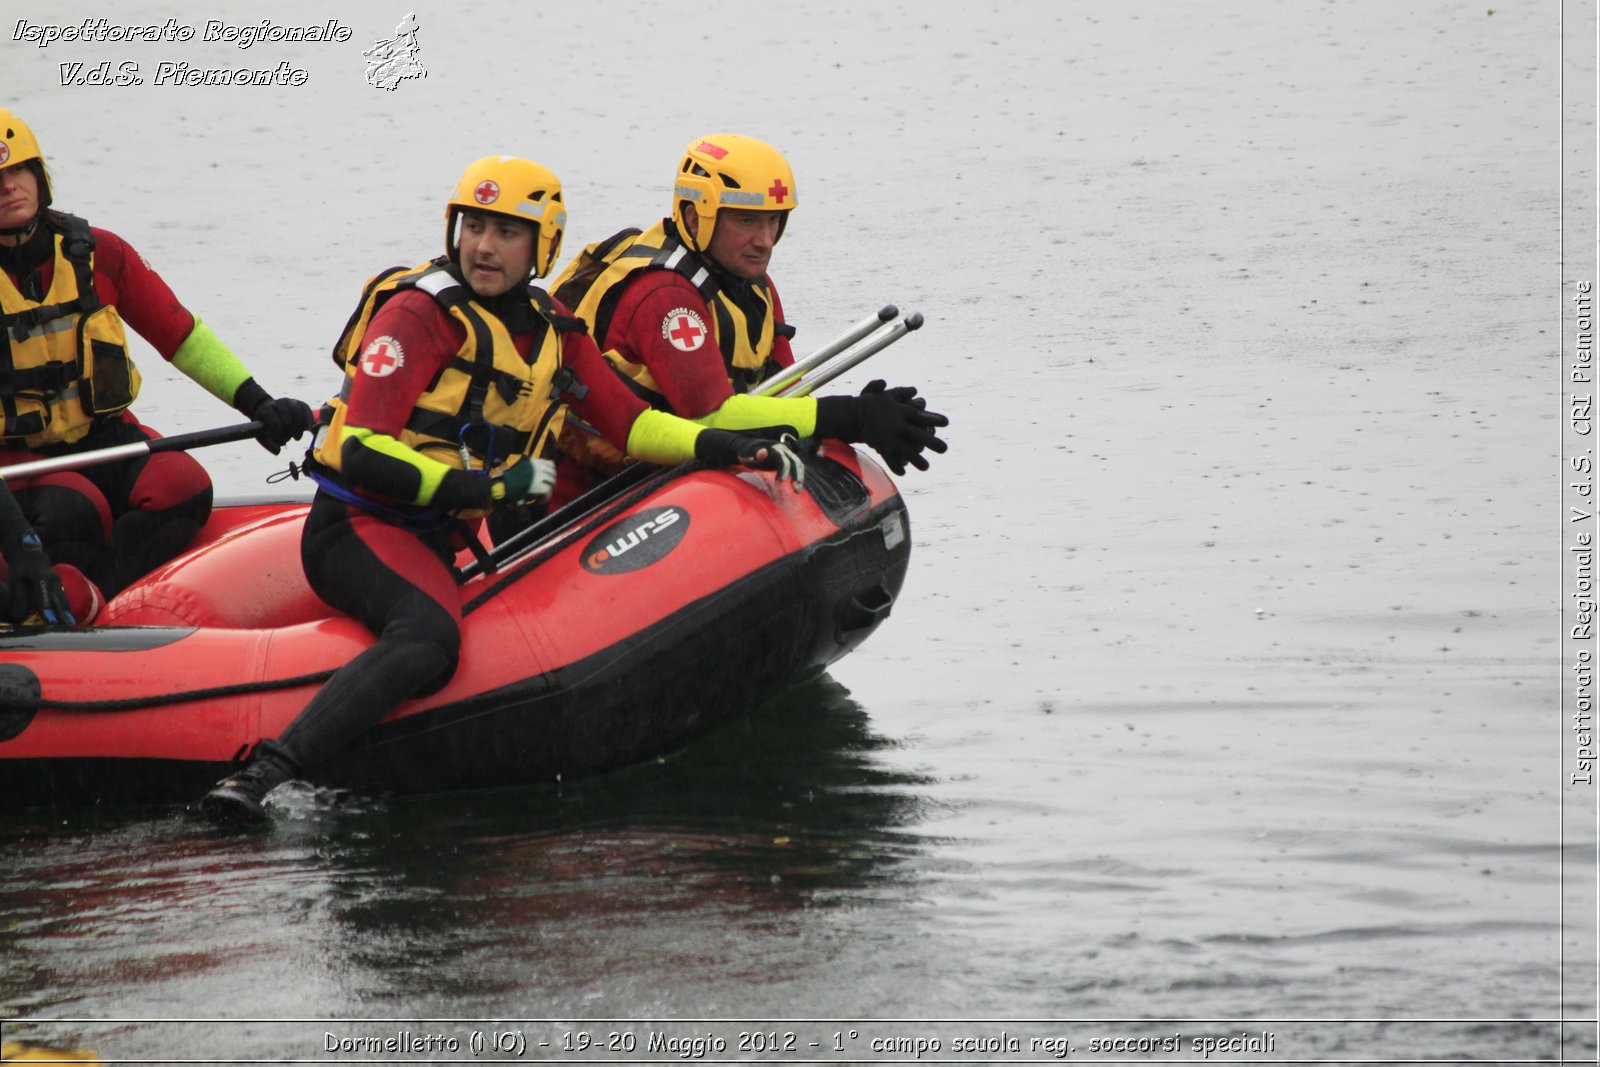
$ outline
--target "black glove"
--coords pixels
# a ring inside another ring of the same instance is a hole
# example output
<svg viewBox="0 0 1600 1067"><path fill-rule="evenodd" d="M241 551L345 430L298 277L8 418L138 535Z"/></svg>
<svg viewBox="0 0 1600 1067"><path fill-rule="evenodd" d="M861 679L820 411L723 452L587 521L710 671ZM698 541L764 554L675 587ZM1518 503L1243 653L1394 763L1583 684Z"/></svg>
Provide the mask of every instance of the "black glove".
<svg viewBox="0 0 1600 1067"><path fill-rule="evenodd" d="M915 386L887 388L885 380L874 380L867 385L858 397L823 397L818 400L816 433L820 436L867 444L878 452L895 475L905 475L907 464L925 471L930 466L922 454L926 449L942 454L949 446L932 431L949 424L949 420L940 413L926 411L926 400L917 396Z"/></svg>
<svg viewBox="0 0 1600 1067"><path fill-rule="evenodd" d="M793 480L794 488L799 489L804 485L805 468L803 462L791 446L791 438L772 441L717 429L703 429L695 439L695 457L710 465L719 467L737 465L776 472L775 481Z"/></svg>
<svg viewBox="0 0 1600 1067"><path fill-rule="evenodd" d="M234 407L247 417L262 424L262 429L257 435L258 442L275 456L289 440L298 438L315 427L315 415L308 404L293 398L273 398L251 377L239 386L234 397Z"/></svg>
<svg viewBox="0 0 1600 1067"><path fill-rule="evenodd" d="M7 618L14 623L20 623L37 614L48 625L74 625L76 620L70 610L62 583L41 546L37 534L30 530L24 539L23 546L8 557L10 590Z"/></svg>
<svg viewBox="0 0 1600 1067"><path fill-rule="evenodd" d="M0 549L9 567L9 594L2 605L7 620L17 623L37 614L48 625L75 624L60 578L53 569L37 534L28 523L10 490L0 481Z"/></svg>

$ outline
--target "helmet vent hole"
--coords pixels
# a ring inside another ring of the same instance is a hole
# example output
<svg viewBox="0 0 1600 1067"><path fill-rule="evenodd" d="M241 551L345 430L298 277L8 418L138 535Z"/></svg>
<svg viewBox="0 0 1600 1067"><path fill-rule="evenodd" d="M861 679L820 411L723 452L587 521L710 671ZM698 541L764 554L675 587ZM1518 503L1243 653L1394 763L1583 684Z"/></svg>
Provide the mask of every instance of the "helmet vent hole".
<svg viewBox="0 0 1600 1067"><path fill-rule="evenodd" d="M6 138L9 139L15 138L15 133L14 129L7 128L5 134Z"/></svg>
<svg viewBox="0 0 1600 1067"><path fill-rule="evenodd" d="M741 188L740 183L731 177L718 171L718 177L726 187L736 189Z"/></svg>

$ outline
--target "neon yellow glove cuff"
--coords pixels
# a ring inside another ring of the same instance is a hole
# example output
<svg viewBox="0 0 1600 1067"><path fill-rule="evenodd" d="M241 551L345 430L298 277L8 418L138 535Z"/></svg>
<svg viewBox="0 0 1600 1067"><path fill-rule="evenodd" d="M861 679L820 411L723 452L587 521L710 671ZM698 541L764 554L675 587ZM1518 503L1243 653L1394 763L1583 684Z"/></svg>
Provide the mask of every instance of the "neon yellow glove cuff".
<svg viewBox="0 0 1600 1067"><path fill-rule="evenodd" d="M660 464L675 464L694 458L694 443L702 428L696 423L653 409L647 409L633 422L625 448L629 456L648 462Z"/></svg>
<svg viewBox="0 0 1600 1067"><path fill-rule="evenodd" d="M416 469L419 476L419 487L415 497L410 503L420 506L429 506L446 475L455 468L426 456L389 435L346 424L341 448L347 447L352 441L373 452Z"/></svg>
<svg viewBox="0 0 1600 1067"><path fill-rule="evenodd" d="M718 409L693 421L703 426L736 432L774 426L788 426L793 428L800 437L812 436L815 431L817 404L816 398L806 397L784 398L755 396L740 394L731 397Z"/></svg>
<svg viewBox="0 0 1600 1067"><path fill-rule="evenodd" d="M172 357L171 364L214 396L231 406L239 386L252 375L224 343L197 316L193 329Z"/></svg>

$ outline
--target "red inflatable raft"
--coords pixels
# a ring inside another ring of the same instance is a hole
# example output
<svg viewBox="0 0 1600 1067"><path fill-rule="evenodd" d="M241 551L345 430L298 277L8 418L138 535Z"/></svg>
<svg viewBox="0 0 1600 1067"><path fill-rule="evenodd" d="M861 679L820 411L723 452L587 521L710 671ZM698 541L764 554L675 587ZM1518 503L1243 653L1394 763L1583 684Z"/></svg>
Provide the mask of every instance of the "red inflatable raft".
<svg viewBox="0 0 1600 1067"><path fill-rule="evenodd" d="M488 566L463 555L464 642L459 671L441 692L403 704L350 750L315 772L317 783L368 790L416 793L547 782L606 772L665 753L819 671L858 644L887 614L903 582L910 548L906 508L887 474L847 446L830 441L808 459L804 490L774 483L769 474L738 470L629 471L612 480L614 495L574 519L551 519L495 549ZM363 625L328 608L308 589L297 550L305 503L221 505L193 549L115 597L90 629L13 631L0 637L0 765L9 805L192 802L254 742L284 729L329 674L373 642Z"/></svg>

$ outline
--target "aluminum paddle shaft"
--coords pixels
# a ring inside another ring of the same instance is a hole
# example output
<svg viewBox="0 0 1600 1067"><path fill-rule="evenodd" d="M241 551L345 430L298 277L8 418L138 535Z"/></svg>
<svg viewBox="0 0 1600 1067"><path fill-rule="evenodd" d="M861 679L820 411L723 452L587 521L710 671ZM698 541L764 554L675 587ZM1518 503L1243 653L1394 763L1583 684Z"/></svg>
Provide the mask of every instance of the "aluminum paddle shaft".
<svg viewBox="0 0 1600 1067"><path fill-rule="evenodd" d="M921 327L924 321L921 313L913 313L905 319L895 323L886 331L868 342L846 352L833 361L818 369L807 378L795 381L780 390L776 395L780 397L795 397L806 396L901 339L908 333Z"/></svg>
<svg viewBox="0 0 1600 1067"><path fill-rule="evenodd" d="M32 460L0 468L0 479L9 480L84 468L161 452L179 451L253 438L263 429L261 422L252 422L75 453Z"/></svg>
<svg viewBox="0 0 1600 1067"><path fill-rule="evenodd" d="M866 318L812 354L777 372L751 390L752 395L765 396L778 395L780 390L790 385L802 376L878 330L895 319L900 313L894 305L887 305L873 315Z"/></svg>

